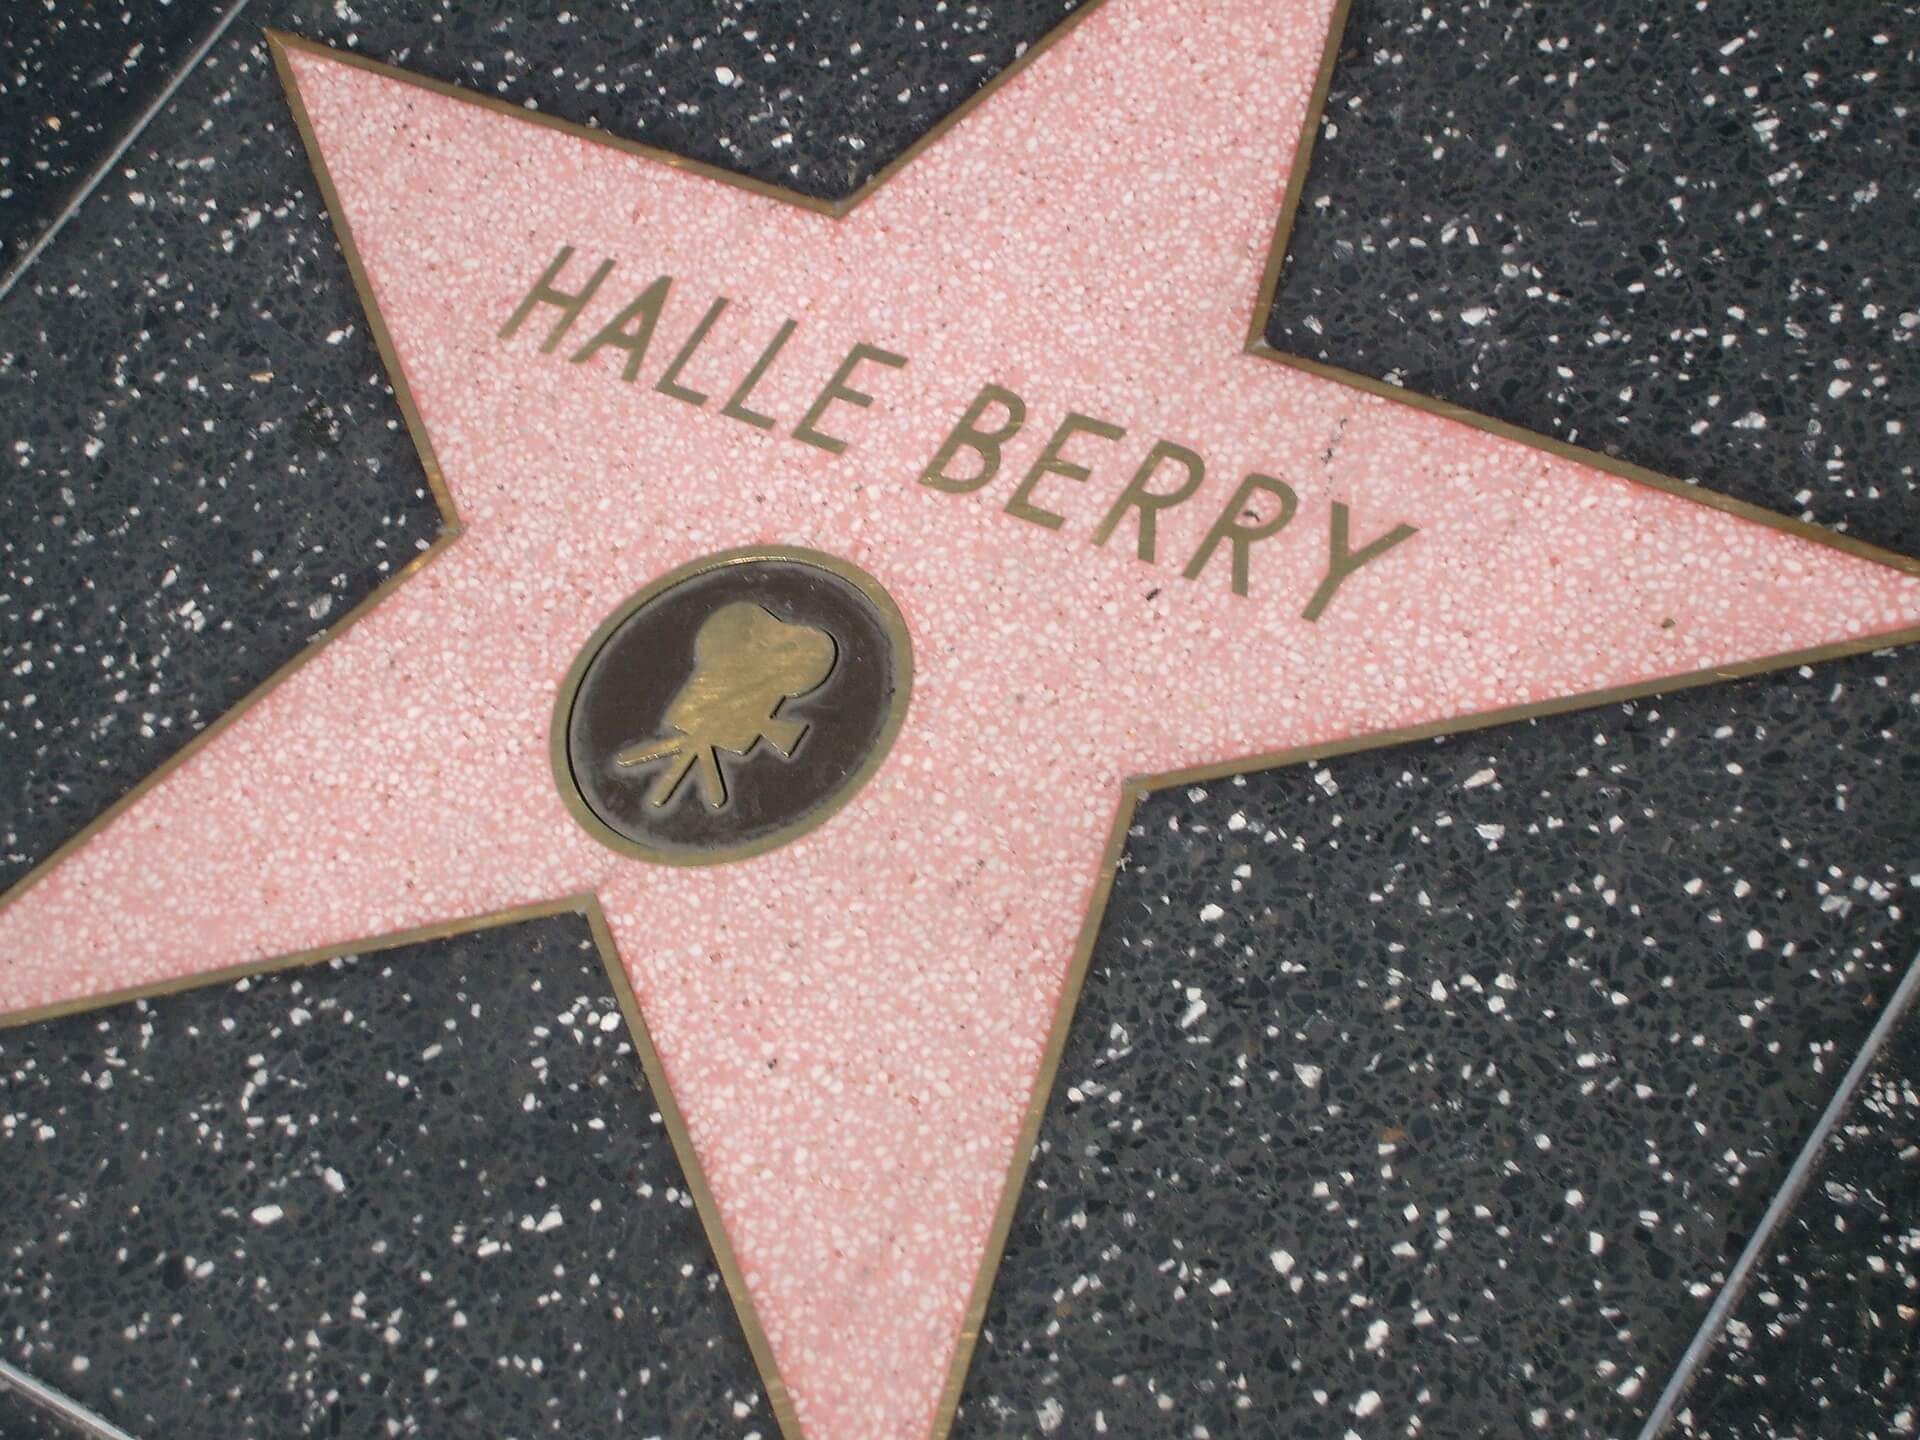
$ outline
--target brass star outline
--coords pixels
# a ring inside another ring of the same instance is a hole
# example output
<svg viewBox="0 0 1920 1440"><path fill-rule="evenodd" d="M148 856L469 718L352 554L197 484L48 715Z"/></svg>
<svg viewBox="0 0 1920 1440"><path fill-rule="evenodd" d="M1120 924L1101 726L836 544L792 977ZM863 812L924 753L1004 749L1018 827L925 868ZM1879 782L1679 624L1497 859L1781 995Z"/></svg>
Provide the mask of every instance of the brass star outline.
<svg viewBox="0 0 1920 1440"><path fill-rule="evenodd" d="M433 93L838 220L851 213L1106 2L1088 0L848 195L836 201L816 197L270 28L263 33L395 397L443 524L433 541L326 630L0 895L2 911L458 539L464 528L372 288L289 64L289 52L309 53ZM1124 782L1088 908L1080 930L936 1410L930 1440L944 1440L950 1431L1094 948L1136 812L1151 791L1308 763L1559 715L1920 642L1920 624L1890 632L1409 727L1129 778ZM595 893L588 892L2 1015L1 1030L271 973L570 913L585 918L726 1285L784 1438L805 1440L708 1184ZM1353 1L1336 0L1243 346L1246 353L1461 423L1507 440L1918 577L1920 560L1397 385L1272 346L1264 337Z"/></svg>

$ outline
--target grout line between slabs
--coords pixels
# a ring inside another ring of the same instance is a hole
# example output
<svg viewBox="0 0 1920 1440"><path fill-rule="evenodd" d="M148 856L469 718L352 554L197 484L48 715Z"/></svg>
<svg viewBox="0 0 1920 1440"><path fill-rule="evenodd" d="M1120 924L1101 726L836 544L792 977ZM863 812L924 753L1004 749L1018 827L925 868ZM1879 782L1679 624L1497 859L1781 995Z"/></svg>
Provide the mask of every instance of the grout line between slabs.
<svg viewBox="0 0 1920 1440"><path fill-rule="evenodd" d="M1658 1440L1671 1424L1695 1378L1722 1337L1729 1318L1809 1182L1829 1140L1853 1102L1892 1033L1920 992L1920 956L1916 956L1840 1083L1749 1240L1638 1435L1638 1440Z"/></svg>
<svg viewBox="0 0 1920 1440"><path fill-rule="evenodd" d="M12 1392L90 1440L134 1440L129 1434L65 1394L39 1381L8 1363L0 1359L0 1392Z"/></svg>
<svg viewBox="0 0 1920 1440"><path fill-rule="evenodd" d="M117 143L104 155L70 196L49 225L0 277L0 302L4 301L31 267L129 149L131 145L174 96L178 89L229 29L249 0L232 0L210 30L180 64L164 87L128 126Z"/></svg>

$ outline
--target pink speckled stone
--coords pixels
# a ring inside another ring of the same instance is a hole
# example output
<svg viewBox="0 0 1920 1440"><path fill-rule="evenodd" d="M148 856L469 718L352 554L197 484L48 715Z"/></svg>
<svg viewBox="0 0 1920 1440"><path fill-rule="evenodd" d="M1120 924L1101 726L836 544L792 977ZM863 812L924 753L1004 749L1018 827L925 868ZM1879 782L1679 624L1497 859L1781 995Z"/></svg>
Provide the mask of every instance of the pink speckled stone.
<svg viewBox="0 0 1920 1440"><path fill-rule="evenodd" d="M1329 0L1113 0L845 220L830 219L317 57L293 56L299 87L467 531L452 548L0 915L0 1010L590 890L599 892L809 1438L895 1440L927 1433L1125 776L1332 740L1893 631L1920 620L1920 582L1888 568L1242 353L1262 263L1328 22ZM547 767L548 724L561 676L601 617L655 575L707 552L760 542L815 546L870 570L905 611L918 658L913 704L893 754L847 810L799 842L750 862L704 870L659 869L603 850L569 819ZM663 271L677 279L640 384L622 384L616 351L579 366L537 351L545 315L506 343L495 332L562 243L575 246L574 285L605 255L619 261L574 344ZM1301 500L1293 526L1253 550L1251 596L1228 593L1226 552L1194 583L1177 572L1241 475L1254 468L1288 481ZM987 490L956 497L914 483L949 427L987 380L1023 394L1031 417ZM1206 456L1206 489L1161 519L1158 565L1135 559L1131 521L1102 549L1087 536L1156 437ZM1049 480L1036 499L1066 517L1056 532L1005 515L1005 497L1069 408L1127 427L1125 440L1075 439L1091 481ZM907 370L863 369L873 408L836 407L826 426L851 442L837 458L786 434L853 341L911 356ZM1332 502L1351 505L1357 545L1404 521L1420 533L1351 579L1317 624L1299 614L1323 572ZM651 381L715 294L735 300L684 379L717 396L704 410L654 392ZM752 402L782 422L769 434L718 414L719 401L785 317L801 324Z"/></svg>

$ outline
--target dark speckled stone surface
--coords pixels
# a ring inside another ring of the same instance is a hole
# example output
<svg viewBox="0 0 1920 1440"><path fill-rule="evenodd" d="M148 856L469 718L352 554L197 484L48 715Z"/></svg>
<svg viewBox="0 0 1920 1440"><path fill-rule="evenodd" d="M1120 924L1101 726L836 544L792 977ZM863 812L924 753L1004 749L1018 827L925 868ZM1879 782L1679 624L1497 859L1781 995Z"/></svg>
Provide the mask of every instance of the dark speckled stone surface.
<svg viewBox="0 0 1920 1440"><path fill-rule="evenodd" d="M1677 1433L1703 1440L1773 1440L1783 1436L1888 1437L1920 1435L1920 1009L1906 1017L1823 1154L1821 1164L1770 1258L1756 1275L1680 1415Z"/></svg>
<svg viewBox="0 0 1920 1440"><path fill-rule="evenodd" d="M7 24L0 28L0 198L0 274L10 269L73 197L104 156L152 102L196 45L212 30L225 6L215 0L131 0L118 4L97 4L82 0L25 0L9 8Z"/></svg>
<svg viewBox="0 0 1920 1440"><path fill-rule="evenodd" d="M1523 0L1355 0L1285 274L1265 334L1274 346L1378 377L1911 553L1920 548L1913 429L1920 406L1920 256L1911 222L1920 193L1920 5L1781 0L1674 6L1654 0L1590 0L1572 8Z"/></svg>
<svg viewBox="0 0 1920 1440"><path fill-rule="evenodd" d="M0 1388L0 1440L74 1440L73 1432L49 1418L45 1412L9 1391Z"/></svg>
<svg viewBox="0 0 1920 1440"><path fill-rule="evenodd" d="M434 1435L769 1435L771 1424L758 1378L584 919L567 915L0 1032L0 1354L142 1438Z"/></svg>
<svg viewBox="0 0 1920 1440"><path fill-rule="evenodd" d="M1052 1420L1061 1433L1312 1435L1632 1434L1900 975L1914 941L1906 870L1920 777L1895 739L1920 702L1871 657L1811 673L1159 794L1142 808L1083 995L976 1360L963 1435ZM1861 700L1840 720L1834 688Z"/></svg>

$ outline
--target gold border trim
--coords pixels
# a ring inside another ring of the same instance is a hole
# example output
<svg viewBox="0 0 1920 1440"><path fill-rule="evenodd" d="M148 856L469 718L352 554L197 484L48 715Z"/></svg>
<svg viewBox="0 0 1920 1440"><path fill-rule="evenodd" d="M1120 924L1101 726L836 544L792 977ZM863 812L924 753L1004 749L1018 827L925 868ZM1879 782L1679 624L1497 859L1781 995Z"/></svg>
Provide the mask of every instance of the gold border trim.
<svg viewBox="0 0 1920 1440"><path fill-rule="evenodd" d="M285 46L275 43L275 32L267 31L269 49L299 135L313 169L325 208L332 219L354 288L361 299L371 334L390 380L409 435L421 459L427 482L450 535L458 535L462 525L429 432L422 418L390 330L374 298L374 288L352 233L352 228L289 63Z"/></svg>
<svg viewBox="0 0 1920 1440"><path fill-rule="evenodd" d="M776 1423L785 1440L804 1440L796 1412L782 1381L774 1356L690 1133L667 1078L665 1066L653 1042L597 895L589 892L578 899L624 1015L663 1124L669 1136L719 1270L725 1282Z"/></svg>
<svg viewBox="0 0 1920 1440"><path fill-rule="evenodd" d="M1349 18L1352 0L1337 0L1306 112L1243 347L1247 354L1400 403L1589 468L1711 508L1915 576L1920 576L1920 560L1804 520L1787 516L1683 480L1383 380L1274 347L1265 340L1265 331L1280 284L1286 257Z"/></svg>
<svg viewBox="0 0 1920 1440"><path fill-rule="evenodd" d="M252 977L304 969L349 956L362 956L563 915L576 915L585 919L661 1121L669 1139L765 1389L770 1408L784 1436L799 1440L801 1435L789 1396L780 1384L770 1349L682 1114L678 1108L597 896L589 892L409 929L355 942L321 947L0 1016L0 1032L130 1004L229 984Z"/></svg>
<svg viewBox="0 0 1920 1440"><path fill-rule="evenodd" d="M460 522L287 61L289 51L316 54L393 80L836 219L844 217L1106 2L1088 0L841 202L825 201L409 72L277 30L265 32L283 88L404 417L445 522L441 536L327 631L0 895L1 911L457 538ZM928 1440L947 1440L1018 1202L1134 814L1149 789L1315 761L1530 720L1920 642L1920 625L1898 631L1469 716L1133 778L1125 783L1067 975ZM1336 1L1244 345L1245 353L1361 390L1911 575L1920 575L1920 560L1384 382L1268 346L1264 337L1352 2ZM783 1437L804 1440L715 1205L619 962L596 896L588 895L412 930L391 936L29 1011L0 1016L0 1028L271 970L573 910L585 913L615 976L617 992L751 1347Z"/></svg>
<svg viewBox="0 0 1920 1440"><path fill-rule="evenodd" d="M464 528L392 337L377 302L347 216L283 51L268 31L269 49L325 208L332 221L354 287L441 520L441 532L332 624L93 818L0 893L1 912L233 724L457 540Z"/></svg>
<svg viewBox="0 0 1920 1440"><path fill-rule="evenodd" d="M781 847L830 820L866 785L886 758L904 722L912 690L913 647L905 619L887 591L869 573L837 557L805 547L771 545L746 547L713 553L662 574L621 602L598 626L576 656L558 692L550 728L549 761L563 801L578 824L596 840L621 854L655 863L683 867L700 867L747 859ZM646 604L687 580L722 569L768 561L783 562L820 569L849 584L876 609L893 650L894 688L882 729L861 761L826 800L790 823L749 842L701 850L668 848L634 840L608 826L586 800L573 771L566 732L579 688L592 664L617 629Z"/></svg>
<svg viewBox="0 0 1920 1440"><path fill-rule="evenodd" d="M316 55L448 98L495 112L765 198L839 220L855 210L987 100L1105 4L1107 0L1086 0L1030 45L848 195L838 200L827 200L580 123L562 119L501 98L410 72L352 51L345 51L268 26L264 30L284 87L298 109L297 90L284 59L289 50ZM307 133L301 109L303 135Z"/></svg>
<svg viewBox="0 0 1920 1440"><path fill-rule="evenodd" d="M956 1415L966 1374L981 1330L1047 1106L1056 1082L1073 1014L1082 991L1135 814L1149 792L1260 771L1311 764L1361 753L1512 725L1863 654L1881 652L1920 641L1920 624L1891 634L1841 642L1740 663L1433 722L1212 763L1135 776L1123 782L1116 813L1013 1154L1009 1176L990 1228L985 1259L975 1282L961 1328L958 1353L943 1390L930 1440L946 1440Z"/></svg>

